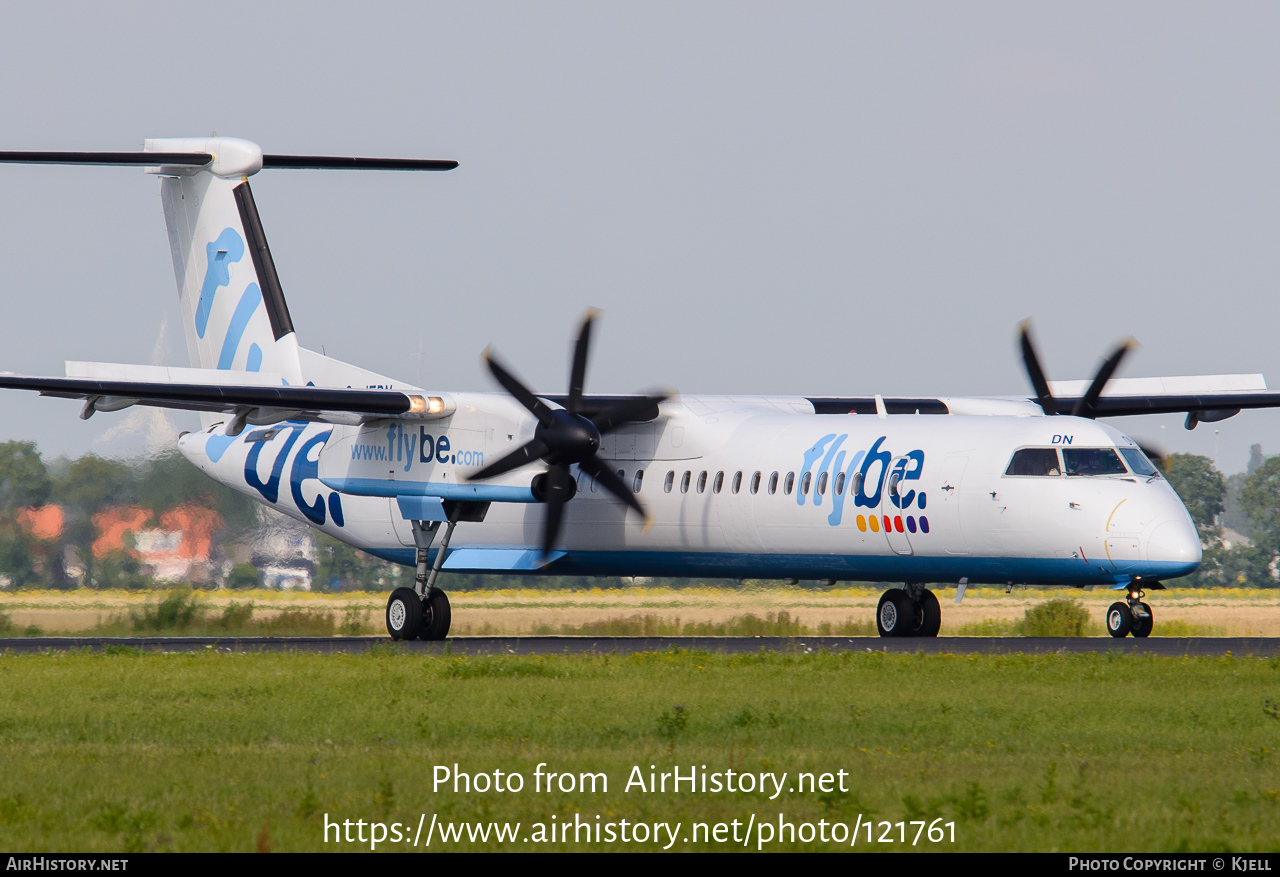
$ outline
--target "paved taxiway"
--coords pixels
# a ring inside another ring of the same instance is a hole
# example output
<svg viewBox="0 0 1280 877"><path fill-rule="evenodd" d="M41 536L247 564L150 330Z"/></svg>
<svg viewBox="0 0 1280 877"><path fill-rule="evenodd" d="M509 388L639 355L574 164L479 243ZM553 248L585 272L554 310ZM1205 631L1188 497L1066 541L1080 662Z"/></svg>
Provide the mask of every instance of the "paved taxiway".
<svg viewBox="0 0 1280 877"><path fill-rule="evenodd" d="M524 637L459 637L440 642L393 642L387 637L249 637L245 638L171 637L130 638L70 637L15 638L0 641L0 653L32 653L78 649L98 651L114 647L167 652L221 651L250 652L362 653L374 649L429 654L480 655L543 655L573 653L631 653L686 649L723 653L847 651L922 652L927 654L1054 653L1101 653L1112 652L1166 656L1280 656L1280 638L1151 638L1147 639L978 637L942 637L934 639L885 639L873 637L580 637L528 636Z"/></svg>

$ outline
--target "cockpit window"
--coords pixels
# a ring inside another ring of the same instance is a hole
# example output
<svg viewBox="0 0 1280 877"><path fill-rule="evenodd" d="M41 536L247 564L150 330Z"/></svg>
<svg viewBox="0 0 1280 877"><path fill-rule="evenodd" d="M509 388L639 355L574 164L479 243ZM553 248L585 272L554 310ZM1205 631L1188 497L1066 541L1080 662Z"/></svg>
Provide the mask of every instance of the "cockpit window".
<svg viewBox="0 0 1280 877"><path fill-rule="evenodd" d="M1010 476L1057 476L1061 474L1057 451L1052 448L1024 448L1015 452L1005 473Z"/></svg>
<svg viewBox="0 0 1280 877"><path fill-rule="evenodd" d="M1123 475L1128 473L1115 450L1108 448L1063 448L1062 453L1064 458L1066 475L1100 476L1105 475Z"/></svg>
<svg viewBox="0 0 1280 877"><path fill-rule="evenodd" d="M1119 451L1134 473L1140 476L1146 477L1158 474L1157 470L1142 451L1136 448L1124 448Z"/></svg>

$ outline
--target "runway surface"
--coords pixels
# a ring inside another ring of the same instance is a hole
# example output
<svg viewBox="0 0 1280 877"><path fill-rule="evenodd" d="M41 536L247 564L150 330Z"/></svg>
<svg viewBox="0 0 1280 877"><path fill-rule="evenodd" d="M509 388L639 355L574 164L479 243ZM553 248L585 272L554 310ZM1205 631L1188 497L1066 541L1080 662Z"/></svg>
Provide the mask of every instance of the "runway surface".
<svg viewBox="0 0 1280 877"><path fill-rule="evenodd" d="M940 654L978 654L1117 653L1180 657L1244 656L1267 657L1280 655L1280 638L1151 638L1147 639L979 637L943 637L931 639L888 639L873 637L585 637L529 636L525 637L458 637L439 642L394 642L386 637L251 637L247 638L169 637L128 638L76 637L11 638L0 641L0 653L37 653L49 651L128 649L163 652L196 652L210 650L236 652L363 653L373 650L417 654L485 655L623 654L681 649L737 654L767 651L784 653L839 652L886 652Z"/></svg>

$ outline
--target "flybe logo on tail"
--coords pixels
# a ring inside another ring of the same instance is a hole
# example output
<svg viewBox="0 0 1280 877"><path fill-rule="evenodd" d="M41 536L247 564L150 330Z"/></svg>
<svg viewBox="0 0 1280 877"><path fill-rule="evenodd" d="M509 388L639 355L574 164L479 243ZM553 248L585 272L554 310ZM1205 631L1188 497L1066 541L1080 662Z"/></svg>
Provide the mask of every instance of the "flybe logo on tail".
<svg viewBox="0 0 1280 877"><path fill-rule="evenodd" d="M921 480L925 458L924 450L915 449L897 457L883 446L888 436L880 436L870 448L853 451L843 447L848 435L829 434L817 440L803 455L796 495L797 504L802 506L809 502L816 507L822 506L829 493L832 507L827 520L832 527L841 524L845 501L852 498L855 508L878 510L886 500L894 511L924 511L928 499L923 491L918 492L911 483ZM886 529L891 527L900 532L929 532L927 517L908 514L904 524L902 515L883 515ZM874 512L869 519L860 513L857 517L859 529L865 530L869 523L873 531L878 531L880 522Z"/></svg>
<svg viewBox="0 0 1280 877"><path fill-rule="evenodd" d="M241 236L235 229L228 227L213 241L206 245L207 267L195 313L195 327L199 338L204 339L208 329L214 303L219 289L230 284L231 266L244 258L245 245ZM241 295L228 324L216 366L218 369L227 370L231 368L250 320L262 302L261 290L256 282L250 282ZM246 371L260 371L263 355L261 346L251 342L247 356Z"/></svg>

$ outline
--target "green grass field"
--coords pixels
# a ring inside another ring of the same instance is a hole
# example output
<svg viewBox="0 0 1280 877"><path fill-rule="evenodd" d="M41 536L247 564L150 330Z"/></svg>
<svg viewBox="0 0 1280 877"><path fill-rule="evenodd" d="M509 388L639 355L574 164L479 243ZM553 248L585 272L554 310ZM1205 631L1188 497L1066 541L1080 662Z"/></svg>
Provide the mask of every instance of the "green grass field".
<svg viewBox="0 0 1280 877"><path fill-rule="evenodd" d="M519 821L527 832L550 817L685 823L742 820L830 821L935 819L956 822L954 849L1063 851L1274 850L1280 827L1280 660L1150 658L1113 655L1006 656L649 654L636 656L468 657L407 655L391 649L359 657L280 654L54 654L0 657L0 848L25 851L369 849L367 844L323 844L323 818L416 823L421 812L442 820ZM848 792L690 794L622 792L632 765L745 771L848 772ZM456 764L465 772L519 771L527 782L521 794L432 792L433 767ZM541 761L549 771L607 773L609 793L535 793L532 773ZM515 849L637 849L637 844L575 844L571 841ZM902 843L867 845L863 836L854 849L902 849ZM494 840L449 848L496 848ZM678 843L685 850L717 845Z"/></svg>

